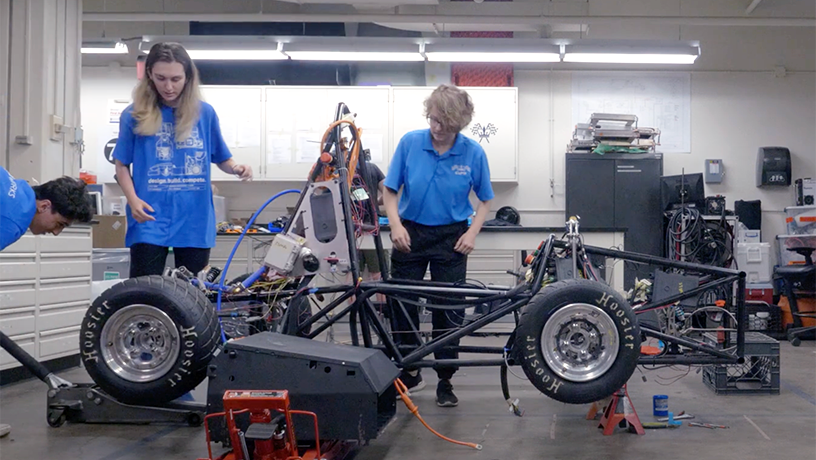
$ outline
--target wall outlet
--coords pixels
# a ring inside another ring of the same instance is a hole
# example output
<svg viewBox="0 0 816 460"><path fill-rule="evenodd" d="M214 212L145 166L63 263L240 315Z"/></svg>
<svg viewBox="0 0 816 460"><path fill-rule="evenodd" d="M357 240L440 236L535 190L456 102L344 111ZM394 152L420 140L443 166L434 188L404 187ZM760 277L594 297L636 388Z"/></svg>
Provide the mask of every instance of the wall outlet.
<svg viewBox="0 0 816 460"><path fill-rule="evenodd" d="M50 115L50 136L51 140L58 141L62 139L61 133L63 132L63 118L55 115Z"/></svg>

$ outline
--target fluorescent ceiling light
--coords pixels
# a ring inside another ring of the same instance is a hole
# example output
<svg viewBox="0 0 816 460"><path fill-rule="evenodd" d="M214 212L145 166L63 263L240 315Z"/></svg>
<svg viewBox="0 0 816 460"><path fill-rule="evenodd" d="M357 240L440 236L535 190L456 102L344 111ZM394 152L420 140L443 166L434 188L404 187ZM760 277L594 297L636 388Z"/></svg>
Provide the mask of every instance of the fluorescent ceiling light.
<svg viewBox="0 0 816 460"><path fill-rule="evenodd" d="M652 64L693 64L698 56L695 54L632 54L610 53L571 53L567 52L564 57L564 62L583 63Z"/></svg>
<svg viewBox="0 0 816 460"><path fill-rule="evenodd" d="M189 49L187 51L191 59L196 60L285 60L289 58L285 55L277 50L263 49L252 50L248 49L238 49L234 50L218 49L197 50Z"/></svg>
<svg viewBox="0 0 816 460"><path fill-rule="evenodd" d="M284 52L293 60L326 61L364 61L413 62L424 61L424 57L419 53L418 46L416 52L387 52L345 51L288 51L284 49Z"/></svg>
<svg viewBox="0 0 816 460"><path fill-rule="evenodd" d="M87 47L81 47L81 54L128 54L128 48L126 44L121 42L117 42L112 46L97 43L91 44Z"/></svg>
<svg viewBox="0 0 816 460"><path fill-rule="evenodd" d="M425 52L429 62L465 62L522 63L551 62L560 62L560 55L556 53L516 52L476 52L454 51L452 52Z"/></svg>

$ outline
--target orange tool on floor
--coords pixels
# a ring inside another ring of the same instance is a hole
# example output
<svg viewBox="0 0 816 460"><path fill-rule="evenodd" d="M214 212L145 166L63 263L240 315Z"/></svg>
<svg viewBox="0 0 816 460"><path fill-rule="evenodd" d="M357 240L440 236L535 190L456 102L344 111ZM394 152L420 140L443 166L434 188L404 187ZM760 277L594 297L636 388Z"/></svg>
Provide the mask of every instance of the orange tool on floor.
<svg viewBox="0 0 816 460"><path fill-rule="evenodd" d="M321 456L317 417L314 413L290 409L288 391L254 390L227 390L223 398L224 412L210 414L205 417L205 429L208 447L208 458L198 460L213 460L208 420L214 417L224 417L231 445L233 450L220 456L217 460L310 460L326 458ZM291 414L311 415L314 419L315 439L315 447L300 454L294 432ZM237 424L234 416L248 412L250 423L246 431L242 431ZM252 441L255 446L250 454L247 441Z"/></svg>

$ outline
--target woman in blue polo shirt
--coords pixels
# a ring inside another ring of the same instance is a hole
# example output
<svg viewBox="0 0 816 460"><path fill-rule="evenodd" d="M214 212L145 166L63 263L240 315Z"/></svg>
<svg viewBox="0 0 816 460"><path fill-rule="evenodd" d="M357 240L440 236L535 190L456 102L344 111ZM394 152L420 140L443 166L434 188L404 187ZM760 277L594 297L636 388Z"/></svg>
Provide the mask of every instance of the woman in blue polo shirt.
<svg viewBox="0 0 816 460"><path fill-rule="evenodd" d="M117 179L128 201L128 225L126 240L131 256L130 277L163 273L169 246L174 249L175 264L196 273L208 266L210 249L215 245L216 227L210 177L210 163L214 163L225 173L238 175L243 181L253 178L250 166L236 164L222 137L217 116L212 106L201 100L197 70L187 52L181 45L173 43L156 43L147 56L144 76L134 91L134 103L121 114L119 137L114 151Z"/></svg>
<svg viewBox="0 0 816 460"><path fill-rule="evenodd" d="M424 101L425 112L430 128L411 132L403 136L392 159L385 181L384 202L390 225L393 248L391 254L392 278L422 280L430 263L431 278L436 281L457 282L465 280L467 268L467 255L473 250L476 238L488 214L490 201L494 196L485 152L478 143L460 133L470 122L475 108L467 92L453 86L441 85ZM450 380L456 371L455 367L436 368L439 381L436 394L438 406L451 407L459 403ZM449 329L462 325L464 310L433 310L433 338L443 334ZM400 378L410 390L417 391L425 386L419 371L403 372ZM395 340L404 345L418 345L415 335L408 333L396 333ZM472 190L480 201L470 227L467 220L474 212L468 196ZM419 325L417 306L405 305L414 325ZM400 315L396 315L398 331L410 331L410 324ZM437 359L456 359L457 353L443 351L434 354ZM401 188L402 194L398 201L397 194Z"/></svg>

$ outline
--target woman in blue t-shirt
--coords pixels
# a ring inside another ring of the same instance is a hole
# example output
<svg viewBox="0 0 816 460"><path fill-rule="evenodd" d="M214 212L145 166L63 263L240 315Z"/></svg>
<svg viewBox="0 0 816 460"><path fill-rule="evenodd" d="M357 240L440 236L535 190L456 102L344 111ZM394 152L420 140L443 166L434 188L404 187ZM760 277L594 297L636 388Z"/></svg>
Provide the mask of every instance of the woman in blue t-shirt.
<svg viewBox="0 0 816 460"><path fill-rule="evenodd" d="M128 201L128 226L126 240L131 256L130 277L136 277L163 273L169 248L173 247L176 267L184 266L195 274L208 266L210 250L215 244L216 227L209 164L214 163L224 172L237 175L243 180L252 180L251 166L236 164L222 137L217 116L212 106L201 100L197 70L187 52L181 45L173 43L156 43L147 56L144 76L133 92L134 103L121 114L119 136L114 152L117 179Z"/></svg>

